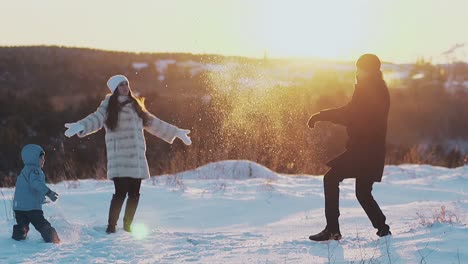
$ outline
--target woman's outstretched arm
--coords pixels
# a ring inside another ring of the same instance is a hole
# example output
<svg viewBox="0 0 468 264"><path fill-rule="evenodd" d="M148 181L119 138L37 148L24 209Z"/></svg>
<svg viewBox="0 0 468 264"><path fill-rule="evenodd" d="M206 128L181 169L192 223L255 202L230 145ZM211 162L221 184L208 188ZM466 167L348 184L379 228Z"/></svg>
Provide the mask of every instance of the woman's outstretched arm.
<svg viewBox="0 0 468 264"><path fill-rule="evenodd" d="M174 139L178 136L179 132L180 129L177 127L164 121L163 121L152 114L148 112L147 113L149 119L148 123L145 127L146 130L151 134L171 144L173 143Z"/></svg>
<svg viewBox="0 0 468 264"><path fill-rule="evenodd" d="M92 134L100 130L104 125L106 119L107 113L107 108L109 101L110 95L107 95L105 99L101 102L100 106L98 107L96 111L90 114L76 123L77 123L83 126L83 130L82 130L76 134L80 137L84 137L88 135Z"/></svg>
<svg viewBox="0 0 468 264"><path fill-rule="evenodd" d="M172 144L176 137L183 141L187 145L191 145L192 142L189 136L190 130L182 129L161 120L152 114L148 112L149 121L145 128L148 132L158 137L171 144Z"/></svg>

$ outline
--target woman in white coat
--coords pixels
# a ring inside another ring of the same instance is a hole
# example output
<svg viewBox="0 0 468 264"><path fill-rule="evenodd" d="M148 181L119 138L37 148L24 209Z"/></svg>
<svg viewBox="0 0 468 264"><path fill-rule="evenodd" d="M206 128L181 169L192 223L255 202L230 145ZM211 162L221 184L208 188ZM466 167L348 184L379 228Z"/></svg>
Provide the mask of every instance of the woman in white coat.
<svg viewBox="0 0 468 264"><path fill-rule="evenodd" d="M115 191L110 204L107 233L115 233L117 223L124 200L128 194L123 223L124 231L131 232L131 225L139 202L141 180L149 178L149 171L145 153L146 145L143 129L171 144L176 137L182 140L187 146L192 143L188 135L191 130L184 130L160 120L146 110L143 99L135 97L131 91L128 79L122 75L115 75L108 80L107 85L113 94L107 94L97 110L78 122L65 124L66 129L65 136L70 137L76 134L81 138L96 132L104 127L106 132L105 137L107 156L107 177L114 181Z"/></svg>

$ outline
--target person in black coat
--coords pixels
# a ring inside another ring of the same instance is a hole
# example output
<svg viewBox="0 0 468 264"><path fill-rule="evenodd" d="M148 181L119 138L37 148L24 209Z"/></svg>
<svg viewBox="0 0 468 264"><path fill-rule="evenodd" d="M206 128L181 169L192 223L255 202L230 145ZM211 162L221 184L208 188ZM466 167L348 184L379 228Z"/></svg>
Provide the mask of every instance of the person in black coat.
<svg viewBox="0 0 468 264"><path fill-rule="evenodd" d="M381 237L391 234L389 226L385 223L386 219L379 206L372 196L372 183L381 181L385 162L385 146L388 114L390 103L389 92L380 70L381 63L378 57L372 54L363 54L356 63L356 82L354 91L351 101L343 107L321 111L311 116L308 122L309 128L313 128L317 121L327 121L346 126L348 135L348 140L345 152L326 164L331 168L324 176L325 213L327 224L324 230L308 238L314 241L337 240L341 239L341 235L338 221L339 215L339 183L346 178L356 178L356 184L355 190L357 198L373 225L378 230L377 235Z"/></svg>

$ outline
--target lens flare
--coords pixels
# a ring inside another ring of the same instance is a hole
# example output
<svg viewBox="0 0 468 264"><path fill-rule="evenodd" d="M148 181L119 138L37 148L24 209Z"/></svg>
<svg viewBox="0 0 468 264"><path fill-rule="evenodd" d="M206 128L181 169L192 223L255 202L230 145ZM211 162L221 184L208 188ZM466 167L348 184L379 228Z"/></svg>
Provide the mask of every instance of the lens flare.
<svg viewBox="0 0 468 264"><path fill-rule="evenodd" d="M148 228L143 224L139 223L132 225L132 233L133 237L139 240L144 239L149 233Z"/></svg>

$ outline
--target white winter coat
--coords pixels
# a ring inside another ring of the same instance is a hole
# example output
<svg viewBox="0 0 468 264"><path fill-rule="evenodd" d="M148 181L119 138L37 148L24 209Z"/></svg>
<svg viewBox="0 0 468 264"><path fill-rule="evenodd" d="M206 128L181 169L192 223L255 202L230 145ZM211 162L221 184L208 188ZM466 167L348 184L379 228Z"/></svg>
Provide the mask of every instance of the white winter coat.
<svg viewBox="0 0 468 264"><path fill-rule="evenodd" d="M149 113L150 119L147 126L143 126L143 122L134 109L132 103L127 103L119 112L117 125L114 130L109 130L105 124L107 116L107 108L109 101L110 95L107 95L95 112L77 122L84 126L84 130L78 133L78 137L84 137L98 131L104 126L106 131L105 138L107 154L107 177L110 179L117 177L130 177L140 179L145 179L149 178L149 170L146 158L146 144L143 129L171 144L175 138L179 130L176 126L167 123L161 120ZM127 101L128 96L119 96L119 102Z"/></svg>

